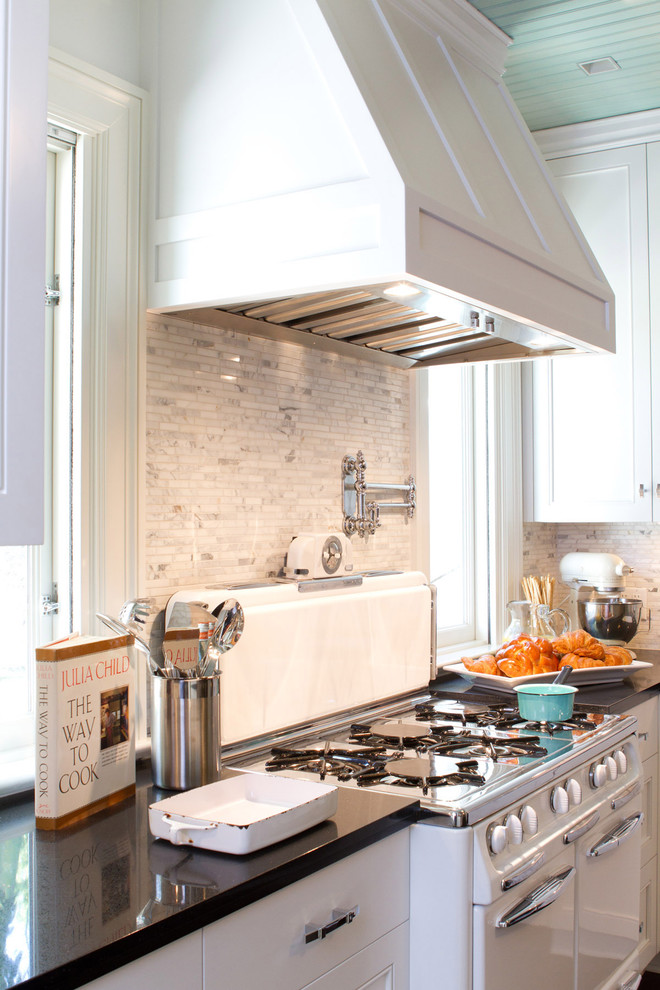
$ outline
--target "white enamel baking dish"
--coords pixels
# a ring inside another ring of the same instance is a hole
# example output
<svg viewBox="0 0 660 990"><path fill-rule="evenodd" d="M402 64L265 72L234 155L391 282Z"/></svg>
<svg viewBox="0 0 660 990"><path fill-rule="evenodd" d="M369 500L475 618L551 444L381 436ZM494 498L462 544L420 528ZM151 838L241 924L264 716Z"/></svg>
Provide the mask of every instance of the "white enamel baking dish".
<svg viewBox="0 0 660 990"><path fill-rule="evenodd" d="M218 852L241 855L253 852L297 834L331 817L337 810L338 795L336 786L260 773L248 772L178 794L149 806L149 826L153 835L177 845L187 844Z"/></svg>

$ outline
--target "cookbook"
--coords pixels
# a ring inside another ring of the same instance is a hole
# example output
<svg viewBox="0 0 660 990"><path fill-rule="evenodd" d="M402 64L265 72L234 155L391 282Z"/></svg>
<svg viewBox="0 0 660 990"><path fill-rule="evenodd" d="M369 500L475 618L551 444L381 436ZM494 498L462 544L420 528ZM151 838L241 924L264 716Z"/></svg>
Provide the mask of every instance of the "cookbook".
<svg viewBox="0 0 660 990"><path fill-rule="evenodd" d="M135 790L135 671L133 639L129 636L100 637L78 635L36 649L36 688L35 813L37 828L55 829L70 825L131 795Z"/></svg>

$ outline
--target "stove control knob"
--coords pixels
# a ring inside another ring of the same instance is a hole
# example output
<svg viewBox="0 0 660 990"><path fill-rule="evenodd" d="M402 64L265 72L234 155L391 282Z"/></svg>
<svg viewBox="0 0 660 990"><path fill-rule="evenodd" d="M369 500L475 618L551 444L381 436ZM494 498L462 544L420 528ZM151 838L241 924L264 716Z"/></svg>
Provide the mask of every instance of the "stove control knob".
<svg viewBox="0 0 660 990"><path fill-rule="evenodd" d="M489 847L492 854L497 855L504 851L508 843L508 833L506 827L501 824L491 824L488 829L487 838Z"/></svg>
<svg viewBox="0 0 660 990"><path fill-rule="evenodd" d="M617 763L613 756L609 756L602 760L607 770L608 779L614 782L617 778L619 770Z"/></svg>
<svg viewBox="0 0 660 990"><path fill-rule="evenodd" d="M524 833L531 836L535 835L538 831L538 816L533 807L529 805L524 805L519 812L519 816Z"/></svg>
<svg viewBox="0 0 660 990"><path fill-rule="evenodd" d="M626 754L623 750L617 750L614 754L614 759L616 762L618 769L620 775L624 775L627 771L628 767L628 762Z"/></svg>
<svg viewBox="0 0 660 990"><path fill-rule="evenodd" d="M592 788L597 789L605 785L608 779L608 770L604 763L600 763L591 765L589 772L589 778Z"/></svg>
<svg viewBox="0 0 660 990"><path fill-rule="evenodd" d="M578 780L574 778L569 778L564 785L568 796L569 804L572 806L576 806L580 804L582 800L582 788Z"/></svg>
<svg viewBox="0 0 660 990"><path fill-rule="evenodd" d="M569 809L569 801L568 794L565 788L561 786L557 786L552 789L550 800L551 809L558 814L565 814Z"/></svg>
<svg viewBox="0 0 660 990"><path fill-rule="evenodd" d="M509 842L515 845L521 844L523 840L523 827L520 818L514 814L510 814L505 817L504 823L507 833Z"/></svg>

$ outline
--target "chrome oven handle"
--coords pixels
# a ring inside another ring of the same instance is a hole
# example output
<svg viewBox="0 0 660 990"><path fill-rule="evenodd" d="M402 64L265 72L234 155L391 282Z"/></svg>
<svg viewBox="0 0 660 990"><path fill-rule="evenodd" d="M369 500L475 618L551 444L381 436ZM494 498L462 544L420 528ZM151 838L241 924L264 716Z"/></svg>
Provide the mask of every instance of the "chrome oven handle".
<svg viewBox="0 0 660 990"><path fill-rule="evenodd" d="M547 880L495 922L497 928L509 928L548 907L552 905L559 897L575 874L575 867L570 867Z"/></svg>
<svg viewBox="0 0 660 990"><path fill-rule="evenodd" d="M641 786L638 782L629 787L610 801L611 810L616 810L622 807L639 794L641 790Z"/></svg>
<svg viewBox="0 0 660 990"><path fill-rule="evenodd" d="M640 826L644 819L644 814L641 812L626 819L616 826L587 852L588 857L596 857L605 854L614 850Z"/></svg>
<svg viewBox="0 0 660 990"><path fill-rule="evenodd" d="M564 844L569 844L575 841L591 829L600 819L600 813L596 811L589 816L580 820L574 827L563 835L563 840Z"/></svg>
<svg viewBox="0 0 660 990"><path fill-rule="evenodd" d="M521 883L536 872L545 862L546 857L544 853L539 853L527 864L522 868L505 878L501 882L501 889L504 891L511 889Z"/></svg>

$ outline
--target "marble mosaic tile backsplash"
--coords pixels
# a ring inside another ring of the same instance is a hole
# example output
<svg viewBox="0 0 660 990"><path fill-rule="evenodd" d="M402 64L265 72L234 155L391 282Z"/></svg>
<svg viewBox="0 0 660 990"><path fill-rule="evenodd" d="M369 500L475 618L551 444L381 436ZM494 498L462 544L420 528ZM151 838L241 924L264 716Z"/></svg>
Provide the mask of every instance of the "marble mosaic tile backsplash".
<svg viewBox="0 0 660 990"><path fill-rule="evenodd" d="M210 328L166 317L150 317L147 325L146 487L145 514L146 594L158 596L199 585L244 583L279 574L290 539L302 531L342 531L341 464L343 456L362 450L368 465L367 480L402 483L411 474L410 375L404 370L303 347ZM352 539L355 569L411 568L412 522L402 513L389 512L374 537Z"/></svg>
<svg viewBox="0 0 660 990"><path fill-rule="evenodd" d="M645 594L647 605L642 610L642 619L636 635L630 644L631 648L660 649L660 524L631 523L601 524L528 523L524 525L523 544L523 574L551 574L559 580L559 562L566 553L575 552L614 553L623 559L635 572L625 579L628 592L639 589ZM558 584L554 604L561 605L569 590L565 585Z"/></svg>

